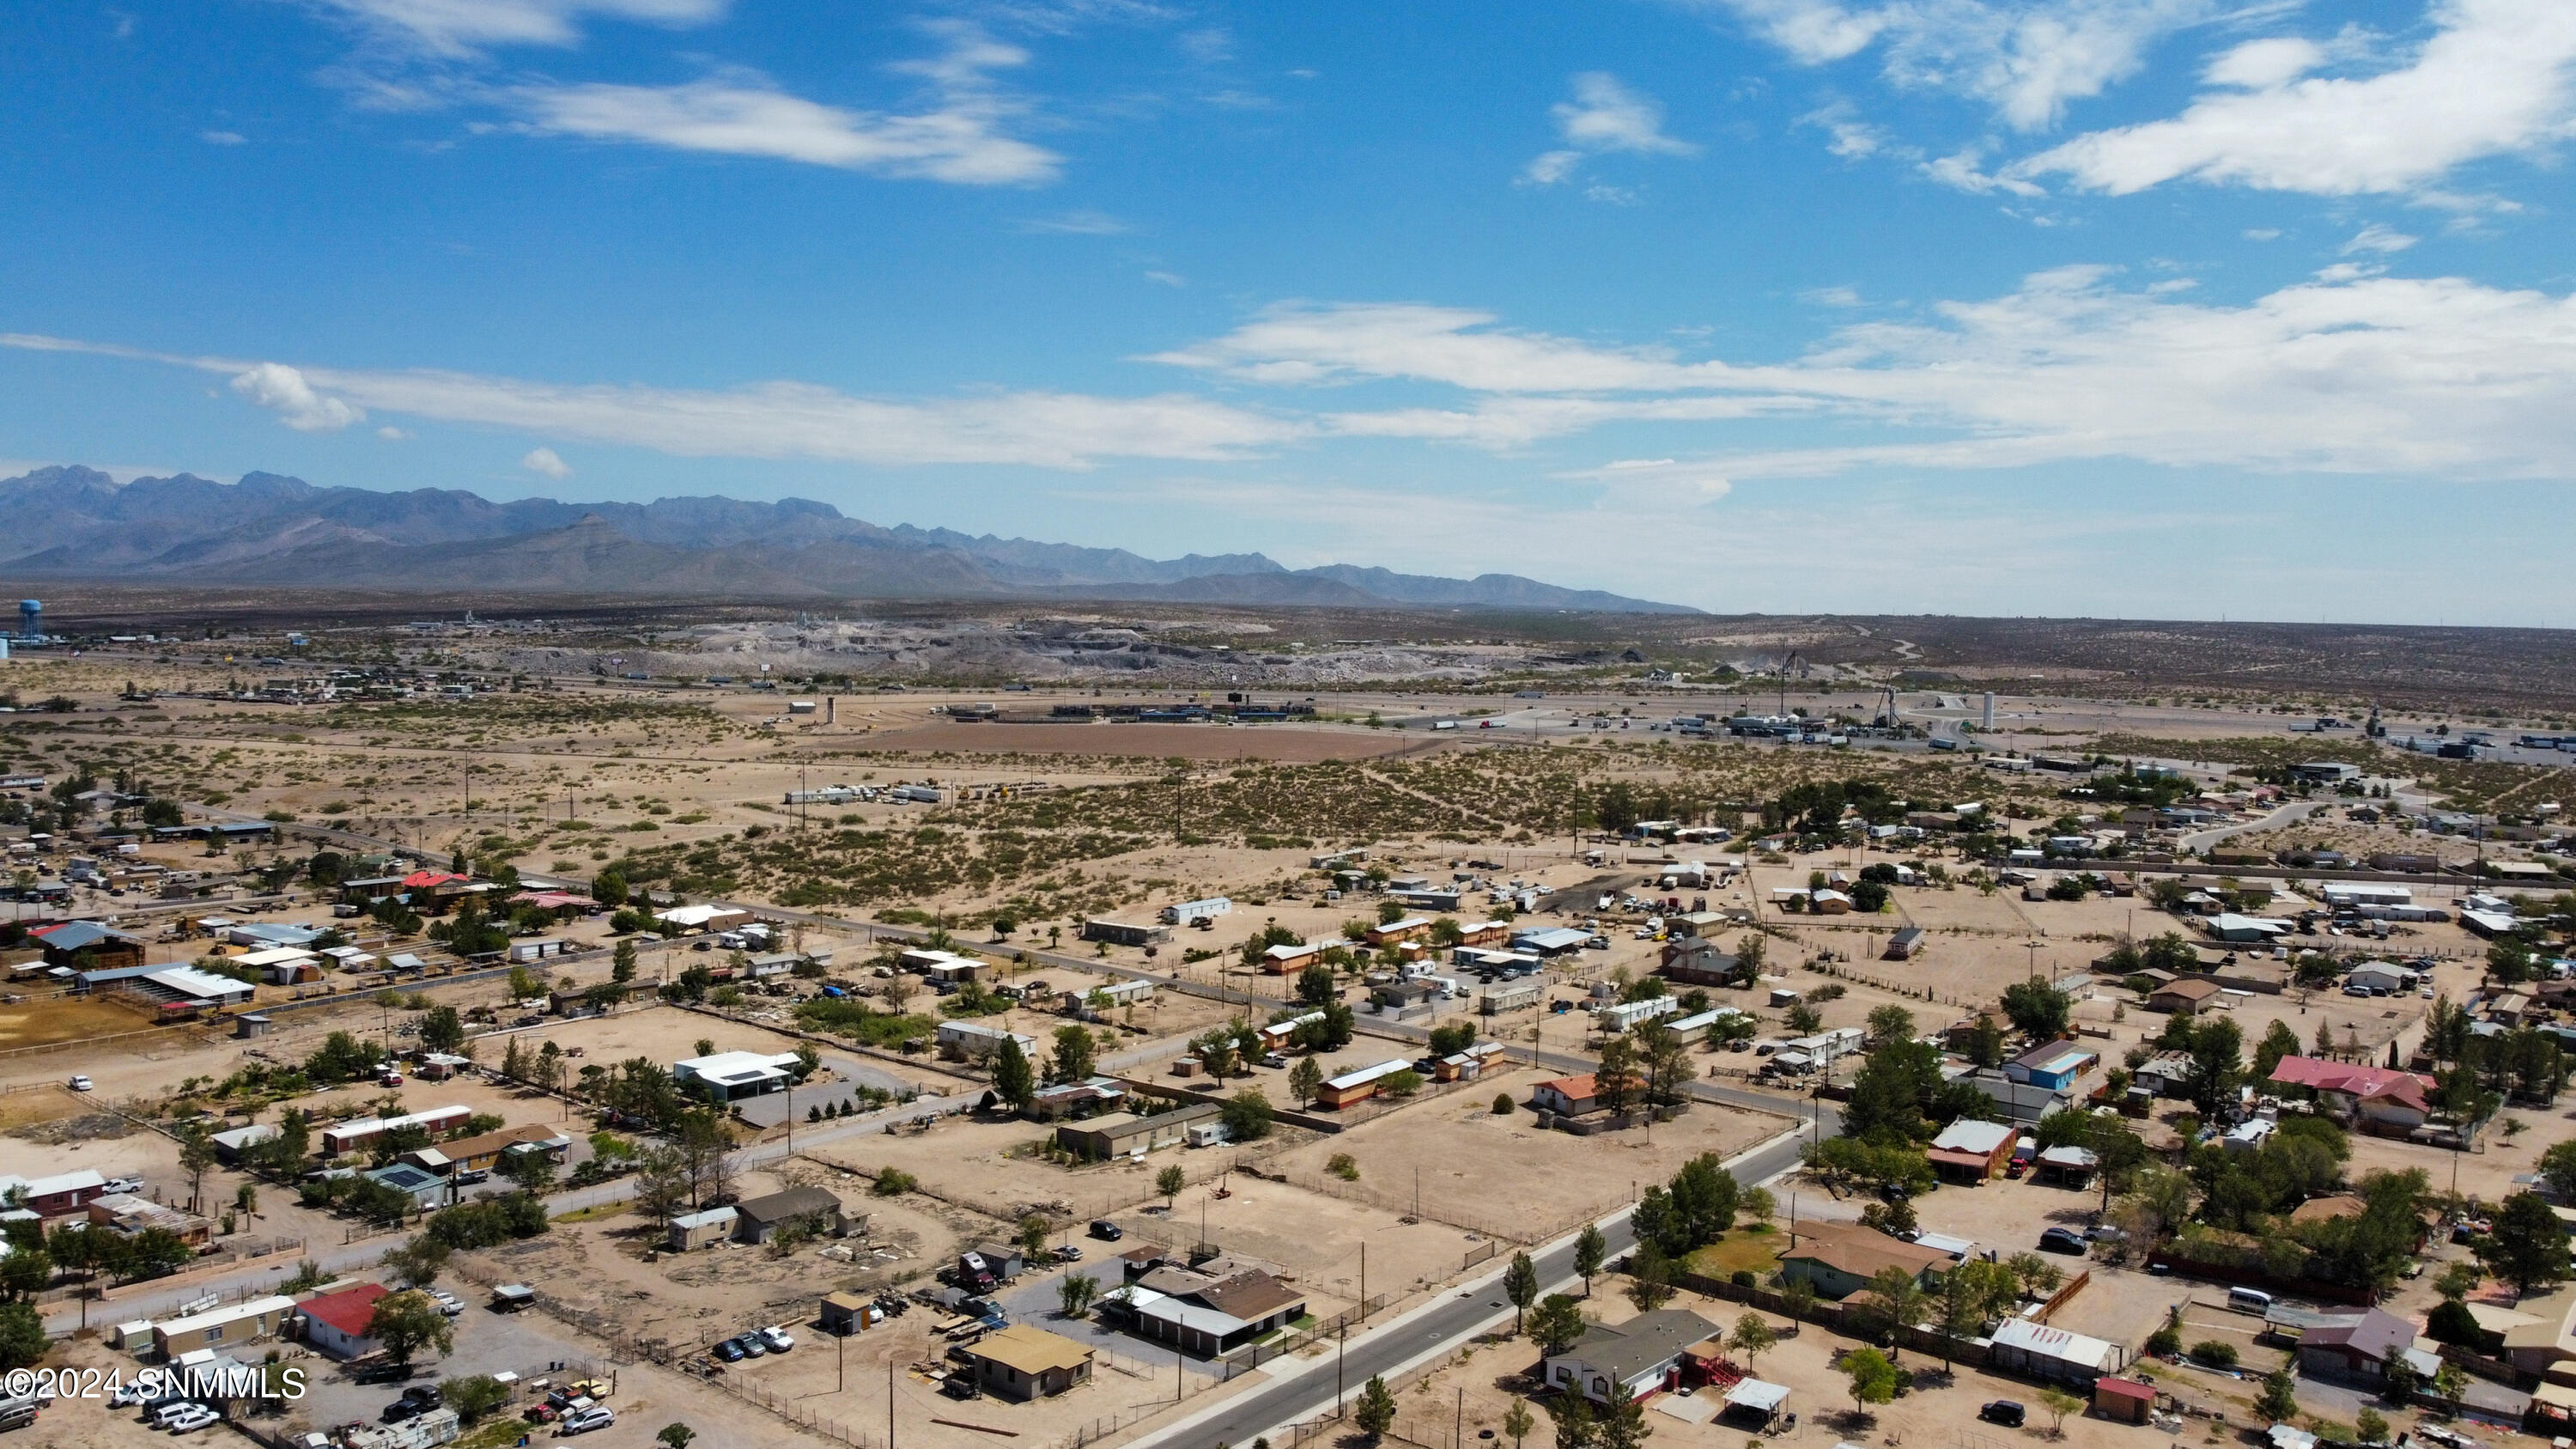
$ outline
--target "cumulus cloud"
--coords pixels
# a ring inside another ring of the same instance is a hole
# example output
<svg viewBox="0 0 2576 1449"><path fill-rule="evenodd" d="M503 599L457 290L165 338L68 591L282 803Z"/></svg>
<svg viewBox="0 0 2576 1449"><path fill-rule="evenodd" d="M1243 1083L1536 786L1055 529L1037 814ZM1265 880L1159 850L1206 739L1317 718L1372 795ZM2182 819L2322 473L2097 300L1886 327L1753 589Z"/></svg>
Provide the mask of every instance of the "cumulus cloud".
<svg viewBox="0 0 2576 1449"><path fill-rule="evenodd" d="M376 434L379 438L389 441L404 441L414 436L408 431L390 424L376 428Z"/></svg>
<svg viewBox="0 0 2576 1449"><path fill-rule="evenodd" d="M521 467L558 481L569 476L572 470L553 449L541 446L531 450L520 461Z"/></svg>
<svg viewBox="0 0 2576 1449"><path fill-rule="evenodd" d="M2084 189L2126 195L2179 179L2321 195L2407 192L2429 187L2462 164L2491 156L2536 152L2576 130L2576 9L2559 0L2441 0L2429 12L2436 32L2410 52L2395 54L2377 74L2354 77L2310 75L2328 52L2307 42L2270 39L2250 42L2219 58L2206 73L2210 87L2175 118L2080 135L2012 168L2021 176L2062 174Z"/></svg>
<svg viewBox="0 0 2576 1449"><path fill-rule="evenodd" d="M1895 0L1879 5L1847 5L1835 0L1685 0L1696 8L1723 11L1806 66L1846 60L1876 45L1886 79L1903 88L1947 91L1982 101L2015 130L2038 130L2056 122L2070 102L2095 96L2140 70L2149 47L2161 37L2221 13L2220 0Z"/></svg>
<svg viewBox="0 0 2576 1449"><path fill-rule="evenodd" d="M274 410L283 424L298 431L333 431L363 420L366 414L342 399L317 392L305 374L294 367L265 361L245 368L231 379L231 390L258 406Z"/></svg>
<svg viewBox="0 0 2576 1449"><path fill-rule="evenodd" d="M1564 147L1540 154L1523 169L1523 180L1545 186L1569 179L1586 156L1611 152L1677 156L1697 155L1699 147L1664 134L1662 106L1652 98L1632 91L1609 73L1589 72L1574 76L1574 99L1550 108Z"/></svg>
<svg viewBox="0 0 2576 1449"><path fill-rule="evenodd" d="M2389 254L2403 251L2416 245L2419 239L2414 236L2399 232L2382 224L2373 223L2366 226L2340 249L2343 255L2351 255L2362 252Z"/></svg>
<svg viewBox="0 0 2576 1449"><path fill-rule="evenodd" d="M943 56L898 68L925 78L931 93L923 109L894 115L822 104L787 93L756 72L736 70L680 85L646 86L603 83L522 86L511 93L531 132L669 147L678 150L762 157L892 176L974 185L1041 183L1057 177L1060 157L1006 133L1025 108L990 82L992 72L1026 63L1027 52L955 26Z"/></svg>

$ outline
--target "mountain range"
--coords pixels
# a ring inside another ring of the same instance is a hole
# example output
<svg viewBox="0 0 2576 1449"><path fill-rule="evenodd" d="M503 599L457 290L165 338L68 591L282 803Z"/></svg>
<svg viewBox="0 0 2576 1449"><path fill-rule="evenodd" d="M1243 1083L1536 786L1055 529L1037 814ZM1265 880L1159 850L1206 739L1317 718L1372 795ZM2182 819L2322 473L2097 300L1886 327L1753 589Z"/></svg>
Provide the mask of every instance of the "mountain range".
<svg viewBox="0 0 2576 1449"><path fill-rule="evenodd" d="M1132 552L864 522L814 500L745 501L719 496L662 498L649 503L567 503L538 497L497 503L465 490L374 491L254 471L229 484L188 474L119 482L97 470L77 465L46 467L0 482L0 513L12 526L0 549L0 569L16 577L314 586L338 579L358 588L452 592L462 586L507 591L830 599L1075 598L1365 608L1495 608L1692 614L1689 608L1492 573L1465 580L1343 565L1291 570L1260 553L1151 559Z"/></svg>

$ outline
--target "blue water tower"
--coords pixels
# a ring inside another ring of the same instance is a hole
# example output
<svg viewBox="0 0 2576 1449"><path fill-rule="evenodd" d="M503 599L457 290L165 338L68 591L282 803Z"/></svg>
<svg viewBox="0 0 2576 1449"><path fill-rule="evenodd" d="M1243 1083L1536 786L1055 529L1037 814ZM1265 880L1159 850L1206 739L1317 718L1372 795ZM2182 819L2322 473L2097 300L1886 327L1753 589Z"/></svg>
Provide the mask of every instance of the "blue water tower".
<svg viewBox="0 0 2576 1449"><path fill-rule="evenodd" d="M19 606L21 618L20 639L29 642L40 641L43 637L41 614L42 606L40 601L33 599L23 599Z"/></svg>

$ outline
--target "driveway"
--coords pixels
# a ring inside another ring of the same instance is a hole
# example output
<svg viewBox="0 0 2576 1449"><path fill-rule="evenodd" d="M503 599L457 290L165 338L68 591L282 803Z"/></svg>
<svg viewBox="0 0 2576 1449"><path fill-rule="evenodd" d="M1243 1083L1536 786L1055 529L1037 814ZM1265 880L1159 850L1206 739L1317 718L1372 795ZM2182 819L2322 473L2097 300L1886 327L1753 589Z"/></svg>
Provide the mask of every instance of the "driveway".
<svg viewBox="0 0 2576 1449"><path fill-rule="evenodd" d="M826 1107L846 1107L856 1102L861 1086L899 1095L914 1089L915 1083L855 1057L825 1052L821 1060L834 1074L834 1080L808 1084L789 1092L768 1094L733 1104L745 1120L763 1129L780 1125L793 1113L801 1124L810 1110Z"/></svg>

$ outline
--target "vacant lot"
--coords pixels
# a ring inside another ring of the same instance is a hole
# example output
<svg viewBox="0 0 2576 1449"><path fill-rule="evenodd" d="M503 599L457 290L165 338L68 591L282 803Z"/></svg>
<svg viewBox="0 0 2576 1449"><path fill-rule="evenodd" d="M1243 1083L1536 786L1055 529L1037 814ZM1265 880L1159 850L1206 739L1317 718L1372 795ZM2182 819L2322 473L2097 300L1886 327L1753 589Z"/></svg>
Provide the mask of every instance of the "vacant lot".
<svg viewBox="0 0 2576 1449"><path fill-rule="evenodd" d="M1352 1196L1411 1213L1418 1198L1422 1215L1477 1226L1526 1242L1543 1241L1630 1200L1642 1186L1668 1179L1693 1157L1707 1152L1730 1157L1790 1125L1784 1118L1701 1103L1672 1123L1584 1137L1538 1128L1526 1105L1532 1085L1558 1074L1524 1068L1397 1111L1337 1135L1316 1140L1270 1161L1302 1186L1313 1182L1336 1196ZM1327 1176L1326 1163L1345 1153L1355 1161L1357 1182ZM1499 1094L1514 1103L1511 1113L1497 1116L1490 1106Z"/></svg>
<svg viewBox="0 0 2576 1449"><path fill-rule="evenodd" d="M65 1042L84 1041L143 1029L154 1025L150 1015L111 999L86 997L53 997L0 1006L0 1051Z"/></svg>

